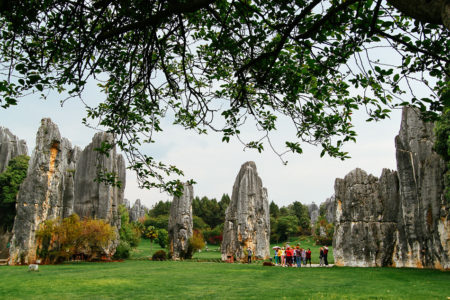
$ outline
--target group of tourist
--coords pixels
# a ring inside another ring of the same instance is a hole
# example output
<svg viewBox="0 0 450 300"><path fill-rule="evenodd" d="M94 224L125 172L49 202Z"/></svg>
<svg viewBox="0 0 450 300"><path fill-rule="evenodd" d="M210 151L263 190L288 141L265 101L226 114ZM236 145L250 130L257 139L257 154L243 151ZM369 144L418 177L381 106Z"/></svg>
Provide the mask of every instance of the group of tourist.
<svg viewBox="0 0 450 300"><path fill-rule="evenodd" d="M274 257L275 265L279 266L288 267L301 267L302 265L307 266L308 262L309 262L311 268L311 257L312 253L310 248L304 249L299 246L291 247L287 244L286 247L274 247ZM319 254L320 266L328 266L328 246L320 247Z"/></svg>

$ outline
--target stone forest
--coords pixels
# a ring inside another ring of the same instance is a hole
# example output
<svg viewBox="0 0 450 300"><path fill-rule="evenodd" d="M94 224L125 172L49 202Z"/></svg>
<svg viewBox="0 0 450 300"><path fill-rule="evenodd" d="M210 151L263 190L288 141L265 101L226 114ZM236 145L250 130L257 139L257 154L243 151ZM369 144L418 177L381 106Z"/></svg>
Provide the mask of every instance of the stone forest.
<svg viewBox="0 0 450 300"><path fill-rule="evenodd" d="M399 134L395 140L397 170L383 169L380 179L358 168L352 171L343 178L337 178L334 184L335 194L319 206L310 204L307 211L312 225L317 224L320 209L327 222L335 226L332 240L335 265L340 266L450 269L450 232L449 205L444 196L444 174L447 168L445 162L434 150L434 137L433 124L422 121L417 110L404 107ZM95 151L104 141L113 139L112 135L99 132L92 138L92 142L83 150L76 146L72 146L68 139L61 136L57 126L49 119L42 119L36 138L36 145L31 155L25 177L13 204L15 213L9 227L5 225L0 238L0 254L10 265L35 263L41 259L39 250L43 247L43 239L36 236L40 228L52 220L67 218L74 214L81 218L101 219L113 229L111 238L97 250L99 256L111 257L119 247L119 232L124 222L137 222L146 216L148 210L139 199L131 206L128 200L124 199L125 179L125 160L113 147L106 156ZM258 174L256 164L250 161L243 164L236 177L225 213L220 250L222 261L244 261L250 248L256 258L266 260L270 258L271 221L269 211L268 192ZM170 207L167 231L168 235L168 249L171 259L178 260L192 257L192 239L195 234L192 210L195 186L185 183L183 195L174 197ZM4 172L15 157L27 155L27 145L6 128L0 126L0 171ZM99 174L114 174L120 185L107 185L96 180ZM123 221L120 210L121 205L127 209L129 220ZM321 236L326 228L316 228Z"/></svg>

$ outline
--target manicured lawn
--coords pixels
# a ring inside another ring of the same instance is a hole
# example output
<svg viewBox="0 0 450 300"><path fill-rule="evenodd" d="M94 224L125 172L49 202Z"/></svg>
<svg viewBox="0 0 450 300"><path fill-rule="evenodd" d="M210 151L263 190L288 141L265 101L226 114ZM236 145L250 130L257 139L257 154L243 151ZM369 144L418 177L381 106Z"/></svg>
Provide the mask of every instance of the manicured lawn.
<svg viewBox="0 0 450 300"><path fill-rule="evenodd" d="M379 268L296 268L264 267L260 265L188 262L154 262L146 260L129 260L124 262L106 263L86 263L40 266L40 272L28 272L26 266L0 267L0 299L192 299L196 298L211 299L447 299L450 295L450 272L430 270Z"/></svg>
<svg viewBox="0 0 450 300"><path fill-rule="evenodd" d="M152 250L150 252L150 244L149 240L145 240L143 239L140 244L138 248L133 250L131 254L131 259L139 259L148 258L152 256L150 254L162 249L157 243L153 243ZM306 248L304 249L310 248L312 252L312 264L319 264L319 252L320 246L316 246L312 238L310 237L302 237L299 239L291 239L290 244L291 246L295 246L299 243L301 247ZM204 249L200 252L195 253L193 257L195 259L220 259L221 257L220 247L217 245L208 245L208 252ZM330 264L334 263L333 255L333 251L332 247L329 247L329 251L328 260ZM273 244L272 243L270 253L273 258L274 253L272 249L275 245L281 246L285 246L285 243L279 243L277 244ZM164 250L167 252L167 249L163 249Z"/></svg>

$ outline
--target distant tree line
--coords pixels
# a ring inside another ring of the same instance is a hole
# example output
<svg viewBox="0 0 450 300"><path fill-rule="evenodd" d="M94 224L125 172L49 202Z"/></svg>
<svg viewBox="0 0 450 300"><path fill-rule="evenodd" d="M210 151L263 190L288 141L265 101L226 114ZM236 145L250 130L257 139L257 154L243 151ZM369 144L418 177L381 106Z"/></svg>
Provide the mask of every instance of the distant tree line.
<svg viewBox="0 0 450 300"><path fill-rule="evenodd" d="M307 206L297 201L285 206L280 207L272 201L269 206L270 212L271 233L270 238L271 243L277 243L286 241L295 236L304 235L311 235L311 222Z"/></svg>

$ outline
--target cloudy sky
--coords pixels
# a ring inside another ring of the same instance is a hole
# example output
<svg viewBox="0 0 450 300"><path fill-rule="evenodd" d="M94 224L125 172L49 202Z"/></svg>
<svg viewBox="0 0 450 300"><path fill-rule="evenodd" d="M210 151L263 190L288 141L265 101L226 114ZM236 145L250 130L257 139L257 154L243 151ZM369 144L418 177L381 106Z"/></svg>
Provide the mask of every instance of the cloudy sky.
<svg viewBox="0 0 450 300"><path fill-rule="evenodd" d="M269 199L282 206L297 201L307 204L314 202L318 204L324 201L334 193L334 178L342 178L349 172L358 167L376 176L380 175L383 168L396 169L394 139L398 132L400 125L401 112L397 110L391 114L391 119L378 122L365 122L366 115L361 112L353 115L358 135L356 143L348 144L346 148L352 158L345 161L327 157L320 158L320 148L304 146L304 155L289 154L283 158L288 161L288 165L283 164L276 154L268 149L261 154L253 150L243 150L243 145L234 139L227 144L221 142L222 135L212 134L199 136L193 132L186 131L180 127L173 126L168 122L163 123L163 133L158 135L156 144L143 146L144 152L166 163L174 164L185 172L184 180L193 179L197 182L194 188L195 195L219 199L223 193L231 194L233 184L241 165L247 161L255 161L264 185L268 189ZM32 95L25 98L16 106L6 109L0 109L0 125L8 128L18 137L27 141L30 154L35 145L35 135L42 118L49 117L58 125L62 136L66 137L74 144L84 148L90 141L95 131L82 125L81 120L85 115L84 107L78 99L71 99L61 106L57 94L50 96L48 100L42 100ZM133 203L138 197L149 207L159 200L172 200L171 196L157 190L151 191L138 189L133 172L128 170L125 197ZM287 123L281 121L279 129L273 139L276 144L281 145L293 135ZM92 86L87 89L84 99L88 104L93 105L104 97ZM251 125L245 127L244 135L251 135L256 132Z"/></svg>

